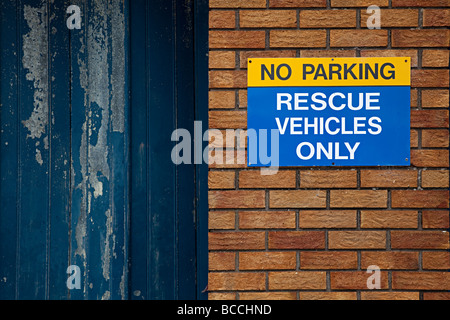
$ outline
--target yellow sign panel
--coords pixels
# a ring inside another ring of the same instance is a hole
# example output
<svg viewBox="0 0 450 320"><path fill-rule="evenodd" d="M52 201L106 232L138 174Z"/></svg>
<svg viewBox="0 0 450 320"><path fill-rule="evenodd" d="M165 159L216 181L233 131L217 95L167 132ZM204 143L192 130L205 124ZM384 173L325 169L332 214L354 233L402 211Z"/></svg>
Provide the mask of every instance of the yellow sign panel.
<svg viewBox="0 0 450 320"><path fill-rule="evenodd" d="M410 86L410 57L377 57L357 58L250 58L248 61L248 87L291 87L300 86L304 87L319 86Z"/></svg>

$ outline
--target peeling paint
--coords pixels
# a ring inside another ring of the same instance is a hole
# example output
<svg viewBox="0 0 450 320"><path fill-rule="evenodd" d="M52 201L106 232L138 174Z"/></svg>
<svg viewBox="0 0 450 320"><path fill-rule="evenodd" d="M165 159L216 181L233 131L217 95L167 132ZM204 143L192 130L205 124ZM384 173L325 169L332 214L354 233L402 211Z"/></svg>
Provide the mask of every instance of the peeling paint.
<svg viewBox="0 0 450 320"><path fill-rule="evenodd" d="M38 164L42 166L43 164L42 156L40 151L37 147L36 149L36 160Z"/></svg>
<svg viewBox="0 0 450 320"><path fill-rule="evenodd" d="M23 53L22 64L24 69L27 70L26 79L33 82L34 89L33 106L33 110L30 116L27 120L21 122L28 130L27 138L35 139L39 139L46 134L46 129L49 123L48 86L49 75L48 72L48 40L47 7L46 2L41 1L42 7L34 8L28 5L24 5L24 17L30 30L28 33L23 35ZM42 157L39 149L36 149L36 161L42 166Z"/></svg>
<svg viewBox="0 0 450 320"><path fill-rule="evenodd" d="M86 252L90 246L100 247L101 273L103 280L107 282L112 281L111 276L112 264L117 257L116 248L116 238L114 227L115 214L114 199L111 199L113 180L110 158L114 155L111 144L111 134L123 133L125 124L126 83L125 74L125 30L124 1L118 0L100 0L91 2L85 13L88 21L78 33L78 49L73 58L75 63L75 67L79 73L79 79L74 79L84 95L81 100L82 106L75 106L79 108L85 108L84 118L77 134L76 158L72 158L71 170L73 187L80 194L80 211L75 232L76 246L76 255L80 257L85 266L87 262ZM126 299L126 270L124 266L123 274L120 280L119 289L122 298ZM90 230L99 230L101 243L92 244L88 242ZM103 283L100 287L102 299L111 299L111 291L103 292ZM99 210L104 213L104 217L98 214ZM83 270L85 277L88 268ZM91 213L91 205L95 211ZM126 260L120 262L126 264Z"/></svg>
<svg viewBox="0 0 450 320"><path fill-rule="evenodd" d="M109 280L110 278L110 266L111 262L110 241L112 235L114 239L113 232L113 224L111 212L110 210L106 210L105 214L107 218L106 225L106 234L104 250L102 260L102 264L103 276L105 280Z"/></svg>
<svg viewBox="0 0 450 320"><path fill-rule="evenodd" d="M110 81L111 83L111 113L112 131L124 133L125 117L124 113L125 103L125 64L125 28L124 5L124 1L114 1L110 4L109 13L111 20L111 44L112 72Z"/></svg>
<svg viewBox="0 0 450 320"><path fill-rule="evenodd" d="M86 263L86 247L87 219L102 232L103 243L100 242L102 275L105 281L111 281L111 264L116 255L115 251L116 241L113 224L115 211L109 198L111 173L110 162L111 152L109 142L109 136L111 132L123 133L125 124L124 113L126 99L125 88L125 28L124 1L112 0L114 1L96 1L91 4L88 14L90 20L80 32L80 48L75 59L80 74L79 85L84 93L83 106L86 110L86 115L81 130L78 159L74 159L77 164L77 170L72 165L72 175L79 175L75 188L81 191L81 202L88 198L86 208L81 205L81 210L75 236L77 241L77 253ZM108 197L104 220L95 215L91 215L91 201L103 197ZM124 271L119 287L122 298L126 297L125 279L126 275ZM111 299L111 293L107 290L103 295L102 299Z"/></svg>
<svg viewBox="0 0 450 320"><path fill-rule="evenodd" d="M106 291L102 297L101 300L110 300L110 291Z"/></svg>
<svg viewBox="0 0 450 320"><path fill-rule="evenodd" d="M126 285L126 279L127 277L126 268L124 265L123 270L123 272L121 277L121 281L119 287L121 299L124 300L126 299L126 293L125 295Z"/></svg>

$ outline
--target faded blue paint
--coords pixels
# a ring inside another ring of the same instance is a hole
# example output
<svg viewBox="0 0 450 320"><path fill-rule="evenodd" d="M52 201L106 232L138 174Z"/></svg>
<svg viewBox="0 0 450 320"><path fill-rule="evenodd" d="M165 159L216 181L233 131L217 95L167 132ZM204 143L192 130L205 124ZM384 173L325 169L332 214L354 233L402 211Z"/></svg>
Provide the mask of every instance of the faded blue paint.
<svg viewBox="0 0 450 320"><path fill-rule="evenodd" d="M203 57L195 55L194 18L199 6L207 13L207 1L160 1L124 0L1 0L0 5L0 130L0 299L192 299L205 297L207 270L207 199L207 166L175 167L170 158L172 130L179 127L191 128L195 119L207 120L207 18L201 28ZM69 31L66 26L68 5L77 5L81 8L82 28ZM81 290L69 290L66 286L68 265L78 265L81 271ZM194 67L194 60L205 68L201 77ZM195 73L202 82L201 87L194 79Z"/></svg>
<svg viewBox="0 0 450 320"><path fill-rule="evenodd" d="M90 0L82 1L10 0L1 2L1 150L0 256L0 297L24 299L61 299L65 298L86 299L127 299L128 246L126 242L128 229L128 129L127 66L128 46L126 34L128 2L119 0L98 1ZM66 28L66 8L71 4L80 5L83 13L83 29L70 31ZM82 290L68 290L66 268L74 263L82 269Z"/></svg>

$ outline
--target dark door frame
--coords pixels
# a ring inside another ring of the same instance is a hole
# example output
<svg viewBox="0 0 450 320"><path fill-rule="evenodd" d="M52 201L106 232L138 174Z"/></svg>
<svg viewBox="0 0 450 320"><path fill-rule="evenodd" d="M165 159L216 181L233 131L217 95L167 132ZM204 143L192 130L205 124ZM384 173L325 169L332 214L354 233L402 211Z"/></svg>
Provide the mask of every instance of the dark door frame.
<svg viewBox="0 0 450 320"><path fill-rule="evenodd" d="M208 268L208 178L208 167L207 163L175 165L171 159L171 151L174 145L170 138L174 129L186 128L194 138L194 121L202 121L203 129L208 127L208 0L171 0L132 0L130 4L130 31L131 165L130 218L130 269L129 299L206 299Z"/></svg>

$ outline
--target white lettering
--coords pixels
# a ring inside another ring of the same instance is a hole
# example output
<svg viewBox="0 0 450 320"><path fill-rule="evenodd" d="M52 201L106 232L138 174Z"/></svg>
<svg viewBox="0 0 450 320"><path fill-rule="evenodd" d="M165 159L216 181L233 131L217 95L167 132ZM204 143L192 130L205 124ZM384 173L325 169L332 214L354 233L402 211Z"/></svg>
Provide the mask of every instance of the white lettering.
<svg viewBox="0 0 450 320"><path fill-rule="evenodd" d="M287 109L288 110L292 110L292 107L291 103L292 99L292 95L291 95L287 93L277 93L277 110L281 110L281 106L282 104L286 105ZM281 99L284 98L288 98L284 100Z"/></svg>

